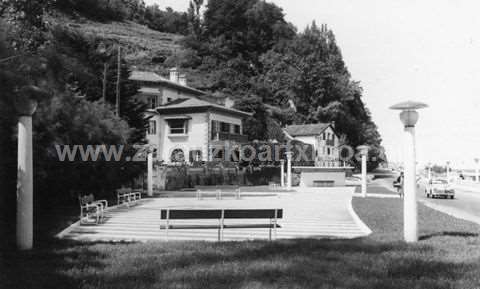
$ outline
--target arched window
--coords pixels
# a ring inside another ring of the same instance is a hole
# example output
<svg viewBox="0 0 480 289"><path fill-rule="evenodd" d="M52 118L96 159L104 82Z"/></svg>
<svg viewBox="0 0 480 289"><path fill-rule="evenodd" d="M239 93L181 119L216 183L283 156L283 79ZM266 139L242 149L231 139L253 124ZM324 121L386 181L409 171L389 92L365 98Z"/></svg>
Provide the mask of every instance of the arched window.
<svg viewBox="0 0 480 289"><path fill-rule="evenodd" d="M185 157L184 153L182 149L174 149L171 154L171 162L183 162L185 161Z"/></svg>

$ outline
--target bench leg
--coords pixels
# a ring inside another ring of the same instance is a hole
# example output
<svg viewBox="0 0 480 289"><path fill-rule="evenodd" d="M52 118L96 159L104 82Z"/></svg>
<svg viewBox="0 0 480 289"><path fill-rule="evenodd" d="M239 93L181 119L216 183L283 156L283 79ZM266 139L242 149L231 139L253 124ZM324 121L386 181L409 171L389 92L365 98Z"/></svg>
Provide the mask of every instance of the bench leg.
<svg viewBox="0 0 480 289"><path fill-rule="evenodd" d="M274 238L276 241L277 237L277 217L275 217L274 222ZM277 213L274 214L277 215Z"/></svg>
<svg viewBox="0 0 480 289"><path fill-rule="evenodd" d="M269 241L273 240L272 239L272 219L270 219L269 235Z"/></svg>
<svg viewBox="0 0 480 289"><path fill-rule="evenodd" d="M165 235L166 241L168 241L169 225L169 210L167 210L167 214L165 222L165 231L166 229Z"/></svg>

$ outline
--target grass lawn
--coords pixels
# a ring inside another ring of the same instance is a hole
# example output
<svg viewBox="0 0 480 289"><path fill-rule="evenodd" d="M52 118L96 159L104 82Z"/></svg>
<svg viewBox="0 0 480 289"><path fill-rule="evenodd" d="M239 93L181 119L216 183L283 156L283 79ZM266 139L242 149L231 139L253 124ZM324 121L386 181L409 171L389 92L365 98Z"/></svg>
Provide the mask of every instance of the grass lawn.
<svg viewBox="0 0 480 289"><path fill-rule="evenodd" d="M0 257L3 266L0 270L0 288L212 288L414 288L480 288L480 249L479 226L452 218L420 205L420 225L422 241L414 245L407 245L401 242L401 202L397 199L354 199L354 207L358 214L375 231L370 237L356 240L285 240L274 242L257 241L216 243L197 242L141 243L80 243L43 237L38 241L36 249L30 252L3 251Z"/></svg>

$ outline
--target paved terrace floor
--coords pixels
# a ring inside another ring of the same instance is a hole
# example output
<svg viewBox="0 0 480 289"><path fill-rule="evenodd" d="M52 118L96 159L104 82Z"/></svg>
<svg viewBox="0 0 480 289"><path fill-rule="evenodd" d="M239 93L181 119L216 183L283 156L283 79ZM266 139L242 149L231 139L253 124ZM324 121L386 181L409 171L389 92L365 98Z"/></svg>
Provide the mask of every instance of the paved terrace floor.
<svg viewBox="0 0 480 289"><path fill-rule="evenodd" d="M170 208L174 209L212 209L247 208L270 209L279 208L283 209L283 218L278 222L281 226L277 231L277 239L294 238L354 238L368 235L368 230L355 215L351 209L351 201L353 188L329 188L311 189L299 189L299 192L294 192L263 195L248 194L239 200L227 196L222 200L216 200L214 196L198 200L194 198L158 198L144 199L138 205L128 208L123 206L113 208L106 213L106 221L98 226L74 224L58 235L62 238L97 241L133 241L166 240L165 230L159 228L165 222L160 220L160 209ZM218 229L170 229L168 235L168 240L192 240L217 241L218 235ZM265 228L230 229L226 228L224 232L224 241L259 239L268 239L269 230ZM171 225L179 224L198 225L218 225L218 220L172 220ZM269 220L244 220L225 220L225 224L236 224L267 223Z"/></svg>

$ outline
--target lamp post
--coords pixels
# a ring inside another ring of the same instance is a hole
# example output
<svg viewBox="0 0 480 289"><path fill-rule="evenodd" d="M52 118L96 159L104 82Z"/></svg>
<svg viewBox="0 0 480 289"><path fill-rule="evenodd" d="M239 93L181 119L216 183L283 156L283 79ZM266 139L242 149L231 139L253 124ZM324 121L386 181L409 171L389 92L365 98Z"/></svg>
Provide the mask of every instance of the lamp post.
<svg viewBox="0 0 480 289"><path fill-rule="evenodd" d="M154 196L153 195L153 152L149 149L147 152L147 195L150 197Z"/></svg>
<svg viewBox="0 0 480 289"><path fill-rule="evenodd" d="M428 168L428 173L427 177L428 175L428 179L429 181L432 177L432 164L430 162L427 164Z"/></svg>
<svg viewBox="0 0 480 289"><path fill-rule="evenodd" d="M449 183L450 177L450 161L447 161L446 164L446 178Z"/></svg>
<svg viewBox="0 0 480 289"><path fill-rule="evenodd" d="M287 162L287 189L289 189L290 190L292 186L292 182L291 167L292 152L291 151L287 151L289 152L286 152Z"/></svg>
<svg viewBox="0 0 480 289"><path fill-rule="evenodd" d="M391 106L390 109L397 110L401 110L400 118L404 126L405 139L404 179L404 238L406 242L418 242L418 224L417 207L416 184L416 162L415 139L415 124L417 123L419 116L416 110L428 107L426 104L412 101L407 101Z"/></svg>
<svg viewBox="0 0 480 289"><path fill-rule="evenodd" d="M32 118L37 106L37 101L31 98L29 94L35 94L39 89L33 86L23 88L24 90L15 101L15 105L18 116L18 139L17 184L17 200L16 223L16 235L17 247L21 250L27 250L33 248L33 169L32 136Z"/></svg>
<svg viewBox="0 0 480 289"><path fill-rule="evenodd" d="M475 166L475 182L480 182L480 177L479 172L480 174L479 170L480 172L479 163L480 159L478 158L474 158Z"/></svg>
<svg viewBox="0 0 480 289"><path fill-rule="evenodd" d="M369 146L363 145L357 147L361 155L361 173L362 177L361 190L362 197L366 198L367 194L367 158L368 154Z"/></svg>
<svg viewBox="0 0 480 289"><path fill-rule="evenodd" d="M285 186L284 175L284 162L286 162L282 159L281 161L280 159L280 175L281 187L283 188Z"/></svg>

